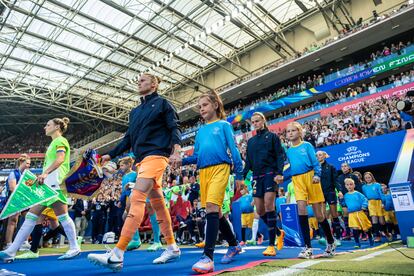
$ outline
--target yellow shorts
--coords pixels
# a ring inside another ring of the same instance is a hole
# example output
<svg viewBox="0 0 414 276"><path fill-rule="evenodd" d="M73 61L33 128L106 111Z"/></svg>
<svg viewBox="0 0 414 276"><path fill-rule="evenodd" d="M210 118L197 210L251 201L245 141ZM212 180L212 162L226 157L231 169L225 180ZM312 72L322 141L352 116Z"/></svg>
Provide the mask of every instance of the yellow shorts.
<svg viewBox="0 0 414 276"><path fill-rule="evenodd" d="M309 217L308 219L310 228L313 229L317 230L318 228L319 230L318 222L316 218L317 217Z"/></svg>
<svg viewBox="0 0 414 276"><path fill-rule="evenodd" d="M242 213L241 218L241 223L243 228L252 228L253 224L254 217L254 213Z"/></svg>
<svg viewBox="0 0 414 276"><path fill-rule="evenodd" d="M43 215L49 218L49 219L57 221L58 219L54 212L52 208L47 208L42 212L42 216Z"/></svg>
<svg viewBox="0 0 414 276"><path fill-rule="evenodd" d="M385 212L384 214L386 223L391 223L395 225L399 224L398 223L395 216L395 212L393 211L383 211Z"/></svg>
<svg viewBox="0 0 414 276"><path fill-rule="evenodd" d="M158 156L154 155L152 156L148 156L143 159L138 165L137 163L137 179L140 178L149 178L154 180L155 182L153 189L157 189L162 188L162 180L164 172L168 165L168 158L167 158L163 156Z"/></svg>
<svg viewBox="0 0 414 276"><path fill-rule="evenodd" d="M369 200L368 208L370 216L384 216L384 212L382 206L382 201L380 200Z"/></svg>
<svg viewBox="0 0 414 276"><path fill-rule="evenodd" d="M320 183L313 184L314 171L313 170L306 173L299 175L292 176L292 179L295 195L296 202L300 200L306 201L310 204L316 203L320 203L325 201L322 189Z"/></svg>
<svg viewBox="0 0 414 276"><path fill-rule="evenodd" d="M370 229L372 226L372 225L366 214L365 215L364 211L359 211L355 212L349 213L349 227L355 229L366 231Z"/></svg>
<svg viewBox="0 0 414 276"><path fill-rule="evenodd" d="M230 164L218 164L220 165L211 166L206 168L200 169L200 193L201 207L205 208L207 202L215 204L221 207L223 203L225 194L226 187L228 183L230 172Z"/></svg>

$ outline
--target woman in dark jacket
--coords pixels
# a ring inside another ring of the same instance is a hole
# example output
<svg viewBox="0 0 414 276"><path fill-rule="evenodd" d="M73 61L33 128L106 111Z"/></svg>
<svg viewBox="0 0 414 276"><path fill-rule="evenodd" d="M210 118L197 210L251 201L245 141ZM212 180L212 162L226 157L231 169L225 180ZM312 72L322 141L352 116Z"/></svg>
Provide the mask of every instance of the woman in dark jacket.
<svg viewBox="0 0 414 276"><path fill-rule="evenodd" d="M321 184L325 200L325 203L329 203L329 211L332 218L332 227L334 230L336 238L337 246L340 246L340 241L342 229L340 223L338 216L337 207L338 200L337 199L336 191L342 191L342 187L337 181L337 174L336 170L334 166L326 162L326 158L329 157L327 153L323 151L319 151L315 153L321 166ZM325 213L327 208L324 208Z"/></svg>
<svg viewBox="0 0 414 276"><path fill-rule="evenodd" d="M251 119L253 125L257 133L248 142L246 155L245 166L243 174L245 178L250 169L253 174L253 180L252 184L254 201L257 213L263 220L267 224L269 233L269 247L262 253L266 256L275 256L276 252L274 247L277 234L277 247L279 251L283 246L284 232L277 227L276 224L275 198L276 198L277 185L283 182L284 151L278 136L268 130L265 117L261 112L255 112Z"/></svg>

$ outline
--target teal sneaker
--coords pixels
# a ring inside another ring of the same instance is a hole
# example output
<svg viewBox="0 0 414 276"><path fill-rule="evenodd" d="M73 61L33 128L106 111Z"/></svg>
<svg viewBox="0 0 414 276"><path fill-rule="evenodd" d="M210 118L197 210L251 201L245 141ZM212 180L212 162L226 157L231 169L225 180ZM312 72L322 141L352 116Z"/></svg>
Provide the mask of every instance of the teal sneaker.
<svg viewBox="0 0 414 276"><path fill-rule="evenodd" d="M149 248L148 246L147 251L151 251L152 252L160 250L164 249L163 248L163 247L161 243L156 243L152 244Z"/></svg>
<svg viewBox="0 0 414 276"><path fill-rule="evenodd" d="M139 249L141 245L141 240L137 241L132 241L134 240L130 241L127 247L127 251L131 251L137 249Z"/></svg>
<svg viewBox="0 0 414 276"><path fill-rule="evenodd" d="M235 246L229 246L228 249L227 253L222 257L221 262L223 264L227 264L233 261L233 258L237 255L242 251L242 247L239 245Z"/></svg>
<svg viewBox="0 0 414 276"><path fill-rule="evenodd" d="M340 240L335 240L336 247L340 247L342 244Z"/></svg>
<svg viewBox="0 0 414 276"><path fill-rule="evenodd" d="M318 242L320 243L318 244L324 245L328 244L327 243L325 238L320 238Z"/></svg>
<svg viewBox="0 0 414 276"><path fill-rule="evenodd" d="M15 259L34 259L39 258L39 252L37 252L35 253L30 250L22 254L15 257Z"/></svg>

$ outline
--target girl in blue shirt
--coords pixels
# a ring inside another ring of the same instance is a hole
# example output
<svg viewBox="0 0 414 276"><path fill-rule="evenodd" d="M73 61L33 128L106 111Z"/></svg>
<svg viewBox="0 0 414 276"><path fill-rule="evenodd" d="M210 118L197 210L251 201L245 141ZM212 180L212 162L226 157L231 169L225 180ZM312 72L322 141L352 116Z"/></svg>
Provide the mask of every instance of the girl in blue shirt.
<svg viewBox="0 0 414 276"><path fill-rule="evenodd" d="M376 182L374 175L370 172L364 172L364 179L366 184L362 186L362 190L364 194L368 200L368 208L372 223L373 232L375 236L375 242L381 242L381 236L380 231L383 231L387 236L390 241L392 241L392 235L388 233L386 228L384 214L383 205L382 201L384 196L382 192L382 189L380 184Z"/></svg>
<svg viewBox="0 0 414 276"><path fill-rule="evenodd" d="M371 230L372 226L366 214L365 213L368 208L368 201L366 197L361 193L355 190L355 181L351 178L347 178L343 181L348 192L344 195L341 194L340 197L343 198L348 209L349 215L349 227L352 228L354 239L356 244L355 248L360 248L361 246L359 239L361 231L367 233L370 245L372 247L373 243Z"/></svg>
<svg viewBox="0 0 414 276"><path fill-rule="evenodd" d="M321 167L316 157L315 151L313 147L310 143L303 141L303 129L300 123L296 122L292 122L287 125L286 132L287 137L292 145L287 151L287 155L291 168L291 172L296 201L298 206L299 217L299 221L305 244L305 248L299 253L298 257L307 259L312 258L313 253L311 246L310 231L308 219L307 205L311 203L315 215L325 235L328 242L327 246L323 255L326 257L331 257L335 255L336 245L328 222L325 216L322 208L326 208L324 204L325 200L320 182Z"/></svg>
<svg viewBox="0 0 414 276"><path fill-rule="evenodd" d="M241 248L237 241L229 223L227 219L222 215L221 210L230 173L230 168L233 164L233 169L236 174L236 186L240 187L242 178L243 166L240 154L235 143L232 127L225 119L224 107L221 99L215 91L201 95L198 103L201 116L206 123L199 130L196 136L194 151L193 155L182 160L183 165L193 164L196 163L200 173L200 191L201 205L206 208L206 214L207 225L204 252L202 257L197 263L193 265L192 269L198 273L205 273L212 272L214 268L213 254L218 231L220 231L229 244L228 250L221 260L221 263L228 263L232 261L234 256L241 252ZM171 160L173 165L179 163L180 160Z"/></svg>

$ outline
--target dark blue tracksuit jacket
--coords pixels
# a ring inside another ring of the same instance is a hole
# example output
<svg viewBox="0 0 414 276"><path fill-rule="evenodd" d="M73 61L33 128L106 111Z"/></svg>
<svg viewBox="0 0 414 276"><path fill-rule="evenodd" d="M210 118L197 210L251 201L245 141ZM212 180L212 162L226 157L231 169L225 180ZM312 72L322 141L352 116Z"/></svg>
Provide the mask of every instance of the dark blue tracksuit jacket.
<svg viewBox="0 0 414 276"><path fill-rule="evenodd" d="M141 162L146 157L152 155L158 155L168 157L172 154L173 145L177 144L181 144L181 133L179 127L179 117L174 107L165 99L161 97L156 92L141 98L141 104L130 111L129 118L129 127L122 141L111 151L108 154L113 158L132 148L134 154L137 162Z"/></svg>
<svg viewBox="0 0 414 276"><path fill-rule="evenodd" d="M253 173L253 176L260 176L260 175L272 172L276 175L283 175L284 159L284 151L281 145L279 137L275 134L265 129L258 131L256 135L248 140L247 149L247 153L245 163L245 167L243 171L244 179L250 169Z"/></svg>

